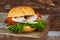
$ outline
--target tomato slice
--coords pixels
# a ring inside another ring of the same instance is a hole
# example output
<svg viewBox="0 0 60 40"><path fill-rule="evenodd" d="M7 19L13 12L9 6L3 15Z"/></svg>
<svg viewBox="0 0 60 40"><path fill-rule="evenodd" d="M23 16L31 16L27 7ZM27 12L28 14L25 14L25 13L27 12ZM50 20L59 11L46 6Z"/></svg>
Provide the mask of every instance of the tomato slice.
<svg viewBox="0 0 60 40"><path fill-rule="evenodd" d="M41 16L39 12L36 12L37 16L41 18Z"/></svg>
<svg viewBox="0 0 60 40"><path fill-rule="evenodd" d="M5 23L10 24L17 24L17 22L12 21L12 18L10 17L6 19L8 20L5 21Z"/></svg>

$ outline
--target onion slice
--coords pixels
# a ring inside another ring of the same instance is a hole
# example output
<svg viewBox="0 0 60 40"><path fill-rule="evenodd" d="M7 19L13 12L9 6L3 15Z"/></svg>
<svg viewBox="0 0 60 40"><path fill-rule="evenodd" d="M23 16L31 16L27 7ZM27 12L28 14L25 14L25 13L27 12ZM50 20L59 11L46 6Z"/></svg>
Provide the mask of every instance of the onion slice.
<svg viewBox="0 0 60 40"><path fill-rule="evenodd" d="M34 16L28 17L26 21L28 22L32 22L36 20L37 19L37 15L36 14L32 15Z"/></svg>
<svg viewBox="0 0 60 40"><path fill-rule="evenodd" d="M31 24L35 23L34 24L39 22L33 22L37 19L37 15L35 13L34 15L29 17L26 19L23 18L25 17L16 18L12 18L12 20L16 22L27 23L33 23Z"/></svg>
<svg viewBox="0 0 60 40"><path fill-rule="evenodd" d="M25 17L20 17L22 18L12 18L12 20L16 22L20 22L23 23L25 21L23 20L27 20L23 18Z"/></svg>

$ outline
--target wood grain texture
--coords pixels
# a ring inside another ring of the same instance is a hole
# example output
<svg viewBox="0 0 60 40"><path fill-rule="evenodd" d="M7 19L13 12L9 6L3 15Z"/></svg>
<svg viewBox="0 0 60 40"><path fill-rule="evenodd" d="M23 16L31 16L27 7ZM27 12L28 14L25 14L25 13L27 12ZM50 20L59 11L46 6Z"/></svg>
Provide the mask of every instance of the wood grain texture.
<svg viewBox="0 0 60 40"><path fill-rule="evenodd" d="M47 40L60 40L60 36L48 36Z"/></svg>
<svg viewBox="0 0 60 40"><path fill-rule="evenodd" d="M52 14L51 17L51 28L50 28L53 32L55 30L56 31L60 31L60 14Z"/></svg>

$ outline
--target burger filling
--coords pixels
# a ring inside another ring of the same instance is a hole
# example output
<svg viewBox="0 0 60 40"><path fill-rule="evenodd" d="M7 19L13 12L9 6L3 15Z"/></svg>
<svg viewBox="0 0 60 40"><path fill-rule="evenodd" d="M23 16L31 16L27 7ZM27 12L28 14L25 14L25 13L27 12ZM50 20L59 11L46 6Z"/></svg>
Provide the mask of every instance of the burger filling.
<svg viewBox="0 0 60 40"><path fill-rule="evenodd" d="M39 30L42 30L44 27L44 23L41 19L41 17L39 13L36 13L36 14L29 16L24 16L17 18L19 17L15 17L11 18L13 17L7 18L6 23L11 24L13 25L9 25L8 29L12 31L21 32L22 31L24 26L31 26L31 28L35 28Z"/></svg>
<svg viewBox="0 0 60 40"><path fill-rule="evenodd" d="M22 23L33 22L37 19L37 15L35 14L32 16L27 17L23 18L25 17L16 18L12 18L13 21Z"/></svg>
<svg viewBox="0 0 60 40"><path fill-rule="evenodd" d="M40 14L38 13L36 13L36 14L28 16L17 17L13 17L7 18L6 23L11 24L22 23L38 23L38 22L41 18Z"/></svg>
<svg viewBox="0 0 60 40"><path fill-rule="evenodd" d="M23 17L19 17L21 18L12 18L13 21L18 22L19 22L23 23L26 19Z"/></svg>

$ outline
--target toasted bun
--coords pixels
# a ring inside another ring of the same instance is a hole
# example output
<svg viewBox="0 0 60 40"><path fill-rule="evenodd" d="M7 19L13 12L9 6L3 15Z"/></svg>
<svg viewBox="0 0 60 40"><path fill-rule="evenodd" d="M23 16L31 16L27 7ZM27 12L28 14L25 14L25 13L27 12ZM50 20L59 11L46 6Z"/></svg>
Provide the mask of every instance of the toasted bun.
<svg viewBox="0 0 60 40"><path fill-rule="evenodd" d="M20 6L13 8L9 11L8 16L9 17L17 17L30 15L34 15L35 12L34 11L31 7L27 6Z"/></svg>
<svg viewBox="0 0 60 40"><path fill-rule="evenodd" d="M23 32L32 32L37 29L35 28L30 27L32 26L24 26L22 33Z"/></svg>

